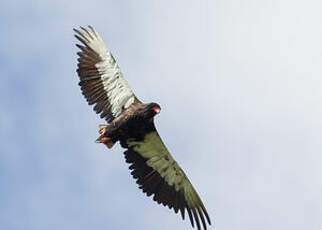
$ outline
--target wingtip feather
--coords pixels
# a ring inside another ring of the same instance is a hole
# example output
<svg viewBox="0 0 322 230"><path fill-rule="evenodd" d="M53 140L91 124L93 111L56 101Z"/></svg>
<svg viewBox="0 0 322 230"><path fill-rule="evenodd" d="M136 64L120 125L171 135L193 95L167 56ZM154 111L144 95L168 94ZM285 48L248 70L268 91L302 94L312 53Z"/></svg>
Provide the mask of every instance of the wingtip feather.
<svg viewBox="0 0 322 230"><path fill-rule="evenodd" d="M80 36L76 34L74 36L82 43L86 46L88 46L87 43L89 42L87 42L82 38Z"/></svg>
<svg viewBox="0 0 322 230"><path fill-rule="evenodd" d="M194 229L194 222L191 211L189 207L187 207L187 210L191 224Z"/></svg>
<svg viewBox="0 0 322 230"><path fill-rule="evenodd" d="M196 212L195 208L192 209L192 210L196 224L197 224L197 229L200 230L201 228L199 218L197 213Z"/></svg>
<svg viewBox="0 0 322 230"><path fill-rule="evenodd" d="M207 228L203 213L202 212L200 209L200 207L198 207L197 210L199 214L200 219L201 219L204 230L207 230Z"/></svg>
<svg viewBox="0 0 322 230"><path fill-rule="evenodd" d="M85 27L80 26L81 29L86 32L91 39L94 39L94 37L92 33Z"/></svg>
<svg viewBox="0 0 322 230"><path fill-rule="evenodd" d="M211 221L206 209L204 205L202 203L201 208L206 218L209 225L211 225Z"/></svg>
<svg viewBox="0 0 322 230"><path fill-rule="evenodd" d="M88 27L92 32L94 34L97 36L98 35L97 31L92 27L94 26L88 25Z"/></svg>

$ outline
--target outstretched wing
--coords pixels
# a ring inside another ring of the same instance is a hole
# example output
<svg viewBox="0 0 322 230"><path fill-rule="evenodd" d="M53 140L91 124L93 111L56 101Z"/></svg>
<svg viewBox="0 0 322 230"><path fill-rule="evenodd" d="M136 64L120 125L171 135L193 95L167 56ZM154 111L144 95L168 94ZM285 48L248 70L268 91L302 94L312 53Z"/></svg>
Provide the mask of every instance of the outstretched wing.
<svg viewBox="0 0 322 230"><path fill-rule="evenodd" d="M80 80L79 84L83 94L87 100L89 105L95 104L94 109L101 116L99 117L104 118L109 122L118 116L136 100L137 100L134 94L128 85L113 57L99 34L95 31L93 27L88 26L88 28L81 27L82 31L75 29L73 30L76 32L75 36L84 46L77 44L76 46L82 51L77 53L79 55L77 72L79 76Z"/></svg>
<svg viewBox="0 0 322 230"><path fill-rule="evenodd" d="M126 162L131 164L129 168L133 171L131 173L135 179L141 190L149 196L154 195L153 200L175 210L175 214L180 210L183 220L185 217L185 210L187 210L192 226L196 223L198 230L200 229L200 219L205 230L207 229L205 218L210 226L211 222L205 207L196 191L183 171L168 151L157 132L158 131L152 131L145 135L142 141L138 141L134 139L129 139L121 142L122 146L128 148L128 149L125 153Z"/></svg>

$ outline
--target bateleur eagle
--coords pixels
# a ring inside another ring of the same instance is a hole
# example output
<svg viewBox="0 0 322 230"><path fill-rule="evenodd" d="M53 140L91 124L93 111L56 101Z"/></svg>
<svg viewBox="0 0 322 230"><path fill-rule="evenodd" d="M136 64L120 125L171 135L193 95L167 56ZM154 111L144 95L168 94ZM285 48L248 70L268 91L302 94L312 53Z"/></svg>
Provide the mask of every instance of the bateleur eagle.
<svg viewBox="0 0 322 230"><path fill-rule="evenodd" d="M89 26L87 28L81 27L81 30L74 29L76 37L83 45L75 45L81 50L78 53L78 67L77 72L80 80L79 84L82 92L86 99L89 105L94 105L94 109L99 116L104 119L110 124L104 125L100 125L99 130L100 135L96 142L105 144L110 149L118 140L122 147L127 149L124 153L126 162L130 164L129 168L139 187L148 196L153 195L153 200L164 205L174 209L175 213L181 213L184 220L186 210L192 226L197 226L198 230L201 229L201 223L205 230L211 223L208 213L198 194L181 168L171 155L160 137L154 125L154 116L160 112L160 106L156 103L152 103L144 104L136 97L123 76L111 53L100 36L93 27Z"/></svg>

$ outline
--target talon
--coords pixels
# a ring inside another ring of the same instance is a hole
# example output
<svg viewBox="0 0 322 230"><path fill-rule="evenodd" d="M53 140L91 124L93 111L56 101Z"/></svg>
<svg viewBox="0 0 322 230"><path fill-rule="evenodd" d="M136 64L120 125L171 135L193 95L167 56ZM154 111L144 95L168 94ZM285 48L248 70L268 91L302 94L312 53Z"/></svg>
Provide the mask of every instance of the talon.
<svg viewBox="0 0 322 230"><path fill-rule="evenodd" d="M101 135L105 133L106 129L107 128L103 128L99 129L99 134L101 134Z"/></svg>
<svg viewBox="0 0 322 230"><path fill-rule="evenodd" d="M102 143L108 147L109 149L112 148L115 143L112 141L112 138L103 136L102 134L101 137L100 135L98 139L97 137L96 143Z"/></svg>
<svg viewBox="0 0 322 230"><path fill-rule="evenodd" d="M105 144L111 141L111 138L102 136L101 136L96 140L100 143L101 143Z"/></svg>
<svg viewBox="0 0 322 230"><path fill-rule="evenodd" d="M99 125L99 134L103 135L106 131L107 125Z"/></svg>
<svg viewBox="0 0 322 230"><path fill-rule="evenodd" d="M111 141L112 139L109 137L105 137L103 134L101 135L97 138L95 142L97 143L101 143L105 144Z"/></svg>
<svg viewBox="0 0 322 230"><path fill-rule="evenodd" d="M104 136L104 135L106 132L107 125L99 125L99 132L100 136L97 138L95 142L98 143L102 143L108 147L108 148L112 148L115 143L112 140L112 138Z"/></svg>

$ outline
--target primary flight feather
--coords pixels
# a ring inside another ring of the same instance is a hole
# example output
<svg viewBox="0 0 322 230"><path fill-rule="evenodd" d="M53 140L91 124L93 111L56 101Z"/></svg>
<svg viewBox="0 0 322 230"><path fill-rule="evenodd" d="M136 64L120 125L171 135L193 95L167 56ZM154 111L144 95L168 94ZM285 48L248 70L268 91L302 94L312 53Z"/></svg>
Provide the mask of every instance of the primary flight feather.
<svg viewBox="0 0 322 230"><path fill-rule="evenodd" d="M108 148L112 148L115 143L119 141L122 147L127 149L124 153L126 160L130 165L131 174L135 179L141 190L149 196L153 195L153 200L164 205L174 209L175 213L179 212L184 220L186 210L193 228L196 225L199 230L202 225L205 230L211 223L208 213L198 194L181 168L171 155L164 144L155 128L154 121L154 116L160 112L160 106L156 103L143 104L135 95L124 78L114 58L100 36L93 27L89 26L87 28L81 27L81 30L74 29L76 37L83 45L76 45L81 51L77 53L79 57L77 70L80 80L79 84L84 95L89 105L94 105L94 110L110 124L106 125L100 125L100 135L96 142L105 144Z"/></svg>

